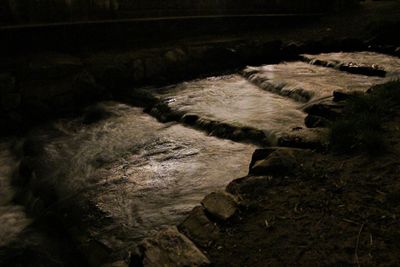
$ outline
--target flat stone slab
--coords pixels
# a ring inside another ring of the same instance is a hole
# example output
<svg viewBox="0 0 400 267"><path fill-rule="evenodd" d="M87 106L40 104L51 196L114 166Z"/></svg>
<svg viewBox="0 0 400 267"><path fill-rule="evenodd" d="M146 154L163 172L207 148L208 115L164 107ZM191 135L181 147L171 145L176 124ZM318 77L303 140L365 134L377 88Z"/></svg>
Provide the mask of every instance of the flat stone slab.
<svg viewBox="0 0 400 267"><path fill-rule="evenodd" d="M209 266L210 262L206 256L185 236L178 231L176 227L170 227L157 233L154 237L145 239L140 245L139 248L141 255L142 263L144 267L164 267L168 266L181 267L191 266L196 267L202 267Z"/></svg>
<svg viewBox="0 0 400 267"><path fill-rule="evenodd" d="M218 237L219 233L219 228L217 224L209 220L205 212L205 208L201 206L197 206L192 210L187 218L180 224L178 228L182 232L186 235L198 245L204 247L208 247L209 243L213 241Z"/></svg>

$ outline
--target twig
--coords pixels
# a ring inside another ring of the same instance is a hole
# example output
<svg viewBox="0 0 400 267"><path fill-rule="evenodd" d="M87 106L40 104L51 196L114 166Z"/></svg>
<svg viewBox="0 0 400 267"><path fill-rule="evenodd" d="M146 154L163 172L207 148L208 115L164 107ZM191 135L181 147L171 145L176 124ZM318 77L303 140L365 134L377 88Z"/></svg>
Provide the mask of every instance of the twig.
<svg viewBox="0 0 400 267"><path fill-rule="evenodd" d="M361 234L364 227L364 224L362 224L358 233L356 244L355 253L355 260L358 267L360 267L360 264L358 255L358 251L360 239Z"/></svg>

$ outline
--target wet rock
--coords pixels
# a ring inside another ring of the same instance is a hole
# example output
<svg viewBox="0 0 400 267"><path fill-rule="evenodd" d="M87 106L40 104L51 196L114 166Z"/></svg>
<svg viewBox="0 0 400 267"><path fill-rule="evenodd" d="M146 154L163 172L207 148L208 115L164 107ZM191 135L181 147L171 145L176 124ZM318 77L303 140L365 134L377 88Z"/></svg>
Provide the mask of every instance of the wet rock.
<svg viewBox="0 0 400 267"><path fill-rule="evenodd" d="M327 142L327 131L320 131L326 128L305 128L308 130L317 130L319 131L308 132L304 131L294 134L286 134L278 138L277 145L281 147L295 148L306 149L313 149L320 150L326 148Z"/></svg>
<svg viewBox="0 0 400 267"><path fill-rule="evenodd" d="M263 195L263 193L270 188L273 182L273 178L270 176L247 176L242 178L236 179L230 182L226 189L226 191L236 196L248 196L252 198L256 198Z"/></svg>
<svg viewBox="0 0 400 267"><path fill-rule="evenodd" d="M334 91L333 94L333 101L335 102L339 102L344 101L350 99L351 99L360 95L362 95L362 92L350 92Z"/></svg>
<svg viewBox="0 0 400 267"><path fill-rule="evenodd" d="M179 230L187 236L198 245L202 247L207 247L212 240L216 240L219 235L219 230L218 226L214 223L210 221L205 212L205 209L201 206L199 206L194 208L186 219L178 226Z"/></svg>
<svg viewBox="0 0 400 267"><path fill-rule="evenodd" d="M201 202L203 206L206 210L211 216L223 221L227 220L232 217L235 213L237 209L237 202L233 196L225 192L214 192L206 196Z"/></svg>
<svg viewBox="0 0 400 267"><path fill-rule="evenodd" d="M348 72L354 74L358 74L362 75L371 76L385 77L387 72L377 65L364 65L351 62L348 63L340 64L338 67L339 70Z"/></svg>
<svg viewBox="0 0 400 267"><path fill-rule="evenodd" d="M175 227L170 227L157 233L154 237L145 239L138 247L137 252L132 257L130 267L137 267L141 266L146 267L163 267L167 266L182 267L190 266L197 267L201 267L210 266L210 262L206 256L185 236L178 231Z"/></svg>
<svg viewBox="0 0 400 267"><path fill-rule="evenodd" d="M279 148L275 147L270 147L266 148L256 149L253 154L252 157L249 167L249 170L251 170L255 163L260 160L267 158L268 156Z"/></svg>
<svg viewBox="0 0 400 267"><path fill-rule="evenodd" d="M316 128L323 127L321 128L327 127L330 125L330 121L323 117L319 116L312 115L308 115L305 119L305 125L309 128Z"/></svg>
<svg viewBox="0 0 400 267"><path fill-rule="evenodd" d="M342 115L344 106L343 104L339 104L329 99L328 100L322 99L324 100L314 102L307 105L302 110L310 115L320 116L329 120L334 120L340 116Z"/></svg>
<svg viewBox="0 0 400 267"><path fill-rule="evenodd" d="M192 114L186 114L182 117L182 121L186 124L190 125L194 125L199 119L199 116Z"/></svg>
<svg viewBox="0 0 400 267"><path fill-rule="evenodd" d="M282 148L277 149L271 153L264 159L258 160L254 164L251 168L249 173L252 175L272 175L274 174L281 175L289 173L295 170L301 159L303 159L307 157L312 153L308 150L302 149Z"/></svg>

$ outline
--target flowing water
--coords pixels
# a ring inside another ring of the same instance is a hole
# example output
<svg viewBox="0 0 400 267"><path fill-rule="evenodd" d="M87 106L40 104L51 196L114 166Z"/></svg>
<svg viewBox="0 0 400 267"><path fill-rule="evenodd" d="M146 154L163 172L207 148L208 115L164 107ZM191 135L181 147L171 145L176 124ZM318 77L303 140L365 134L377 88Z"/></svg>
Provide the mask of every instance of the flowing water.
<svg viewBox="0 0 400 267"><path fill-rule="evenodd" d="M239 75L230 75L228 76L212 77L205 79L182 83L176 86L166 88L159 90L159 97L168 103L169 107L175 111L182 112L189 115L196 115L202 119L210 120L229 124L238 127L249 127L263 131L266 136L278 137L284 133L291 132L293 128L303 127L305 115L300 109L300 105L291 100L275 94L265 91L254 85Z"/></svg>
<svg viewBox="0 0 400 267"><path fill-rule="evenodd" d="M391 78L400 78L400 58L392 56L371 52L356 52L348 53L340 52L338 53L326 53L315 55L303 55L306 59L310 61L315 60L319 60L323 61L332 66L337 67L343 64L354 64L362 66L366 66L381 69L386 71L386 77Z"/></svg>
<svg viewBox="0 0 400 267"><path fill-rule="evenodd" d="M103 102L96 105L81 117L53 122L51 127L42 127L30 133L29 140L38 140L41 148L36 155L35 173L31 182L45 200L52 202L51 195L56 203L45 203L55 206L61 203L73 203L69 207L90 207L87 213L83 212L74 217L65 214L66 225L76 224L87 228L92 238L99 240L113 251L128 251L141 239L160 227L177 224L207 193L224 188L231 180L247 175L249 161L256 146L217 138L177 123L161 123L138 108L115 102ZM174 111L197 116L203 120L211 120L239 127L249 127L261 130L267 135L281 135L304 127L303 102L329 96L336 90L345 91L365 91L372 85L385 82L394 76L384 78L350 74L331 68L316 66L302 62L292 62L247 68L241 74L231 75L195 80L164 88L152 89L151 93L160 98ZM32 223L22 207L12 203L13 191L10 185L11 177L18 163L13 158L7 144L2 144L0 159L0 222L4 227L0 228L0 248L13 240ZM329 60L369 62L376 61L392 74L399 71L398 63L393 58L383 55L379 57L366 53L336 54L318 55ZM87 119L94 109L99 118L92 123ZM98 215L109 220L100 224ZM76 239L75 230L70 229L71 237ZM44 180L48 191L39 186Z"/></svg>
<svg viewBox="0 0 400 267"><path fill-rule="evenodd" d="M93 228L93 232L101 233L99 239L106 240L107 245L116 250L132 245L150 232L163 226L177 224L207 193L224 188L230 180L247 175L248 164L255 146L237 143L208 136L201 132L175 124L161 124L138 108L110 102L97 105L105 112L113 115L92 125L80 125L80 120L64 122L57 122L56 127L64 134L42 141L46 144L39 161L47 163L39 167L37 179L46 179L56 188L60 201L85 198L108 217L112 218L113 223Z"/></svg>
<svg viewBox="0 0 400 267"><path fill-rule="evenodd" d="M17 166L17 162L10 150L13 141L2 141L0 144L0 226L0 247L6 246L13 242L23 230L31 224L31 219L26 214L23 206L13 204L14 191L11 185L11 180L13 173Z"/></svg>
<svg viewBox="0 0 400 267"><path fill-rule="evenodd" d="M383 83L390 78L373 77L361 75L356 75L329 68L317 66L302 62L290 62L274 65L266 65L258 67L247 67L242 74L255 84L266 90L304 102L314 99L331 96L334 91L343 91L347 92L358 91L365 91L375 84Z"/></svg>

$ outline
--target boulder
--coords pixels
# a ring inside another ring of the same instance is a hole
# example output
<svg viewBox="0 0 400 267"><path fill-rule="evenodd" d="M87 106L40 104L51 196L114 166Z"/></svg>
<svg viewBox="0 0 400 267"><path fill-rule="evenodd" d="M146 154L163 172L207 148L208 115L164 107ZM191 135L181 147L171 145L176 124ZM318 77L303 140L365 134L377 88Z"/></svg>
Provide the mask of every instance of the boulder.
<svg viewBox="0 0 400 267"><path fill-rule="evenodd" d="M235 213L237 209L237 202L233 196L225 192L219 191L221 192L214 192L206 196L201 202L203 206L206 210L211 216L223 221L227 220L232 217Z"/></svg>
<svg viewBox="0 0 400 267"><path fill-rule="evenodd" d="M210 266L210 262L206 256L184 235L179 232L175 227L170 227L159 232L153 237L145 239L138 247L137 252L132 257L130 266L135 267L143 266L144 267L164 267L168 266L181 267L191 266L196 267L201 267Z"/></svg>
<svg viewBox="0 0 400 267"><path fill-rule="evenodd" d="M273 177L269 176L247 176L242 178L236 179L229 183L226 189L226 191L236 196L245 196L246 199L251 198L258 198L259 196L263 196L266 191L270 188L273 183Z"/></svg>
<svg viewBox="0 0 400 267"><path fill-rule="evenodd" d="M344 105L339 103L334 102L330 99L321 99L323 100L318 100L306 105L303 109L303 111L311 115L319 116L329 120L334 120L340 116L342 115L343 111Z"/></svg>
<svg viewBox="0 0 400 267"><path fill-rule="evenodd" d="M333 94L333 101L336 102L344 101L350 99L354 98L363 94L362 92L350 92L334 91Z"/></svg>
<svg viewBox="0 0 400 267"><path fill-rule="evenodd" d="M270 147L266 148L256 149L253 153L251 161L249 166L249 170L251 170L255 163L260 160L267 158L268 156L279 148L275 147Z"/></svg>
<svg viewBox="0 0 400 267"><path fill-rule="evenodd" d="M198 245L202 247L206 247L219 236L219 227L215 223L210 221L205 212L205 210L202 206L198 206L193 209L189 215L178 227L180 231L186 235Z"/></svg>
<svg viewBox="0 0 400 267"><path fill-rule="evenodd" d="M271 175L275 174L279 175L286 174L292 172L296 168L300 161L307 157L311 154L311 151L303 149L281 148L271 153L264 159L258 160L254 164L251 168L249 173L252 175Z"/></svg>

